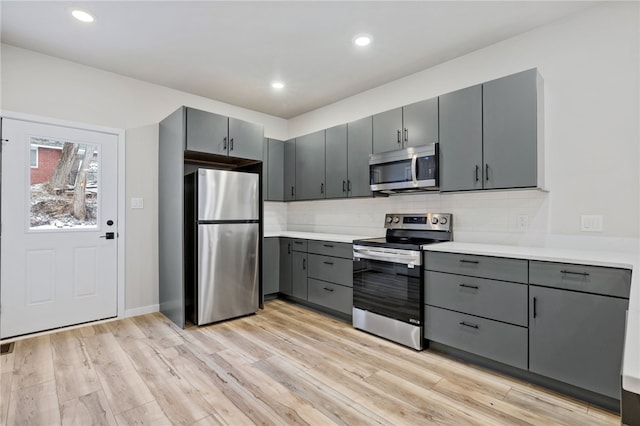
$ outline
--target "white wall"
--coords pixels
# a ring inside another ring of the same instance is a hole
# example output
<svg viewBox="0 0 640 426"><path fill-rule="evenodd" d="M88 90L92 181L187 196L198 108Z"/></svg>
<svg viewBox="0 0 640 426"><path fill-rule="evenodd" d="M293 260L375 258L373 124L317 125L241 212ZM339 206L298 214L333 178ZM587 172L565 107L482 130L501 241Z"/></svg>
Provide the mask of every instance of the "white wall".
<svg viewBox="0 0 640 426"><path fill-rule="evenodd" d="M639 237L639 232L639 95L639 6L634 2L606 4L450 61L290 120L290 137L308 133L537 66L545 81L545 146L548 195L531 190L529 195L514 192L424 196L410 199L409 206L416 210L447 210L456 214L457 239L488 239L506 242L540 240L540 233L580 235L580 214L601 214L604 218L604 237ZM335 214L336 223L349 223L356 230L376 225L357 219L360 214L375 215L378 228L383 223L380 219L386 210L401 210L407 206L403 198L392 197L388 200L349 201L343 215ZM302 230L320 227L329 230L325 215L328 205L324 202L290 203L289 228ZM522 213L530 216L530 232L514 231L515 216ZM524 208L522 199L530 199ZM343 207L336 204L333 212Z"/></svg>
<svg viewBox="0 0 640 426"><path fill-rule="evenodd" d="M538 67L545 80L546 110L545 115L549 193L534 191L515 191L466 194L428 194L375 199L265 204L265 229L337 231L375 235L380 233L383 213L394 210L424 211L431 210L452 211L455 215L456 239L522 243L537 243L555 234L579 234L579 214L604 214L605 237L638 237L639 195L638 169L640 164L638 118L638 4L628 3L605 5L369 91L289 121L6 45L1 45L0 109L97 125L127 129L126 156L127 235L126 310L137 313L157 304L157 123L181 104L264 124L265 136L283 140L532 67ZM529 215L529 232L521 232L514 228L517 214ZM142 197L146 206L141 210L130 210L130 197Z"/></svg>
<svg viewBox="0 0 640 426"><path fill-rule="evenodd" d="M158 303L158 277L157 194L158 122L182 105L186 105L213 112L263 124L265 128L265 136L285 140L288 134L287 121L282 119L88 67L3 44L0 51L2 56L0 109L4 110L89 124L126 129L126 263L125 309L128 314L142 313L154 309ZM130 207L130 197L144 198L144 209L134 211Z"/></svg>

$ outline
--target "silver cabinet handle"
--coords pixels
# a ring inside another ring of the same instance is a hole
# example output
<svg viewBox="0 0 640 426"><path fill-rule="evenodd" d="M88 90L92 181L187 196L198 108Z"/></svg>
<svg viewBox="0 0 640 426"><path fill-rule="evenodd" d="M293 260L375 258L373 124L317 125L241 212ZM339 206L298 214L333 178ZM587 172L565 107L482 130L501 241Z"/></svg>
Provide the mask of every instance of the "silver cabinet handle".
<svg viewBox="0 0 640 426"><path fill-rule="evenodd" d="M586 276L584 277L589 276L589 273L587 272L577 272L566 270L561 270L560 272L563 274L568 274Z"/></svg>
<svg viewBox="0 0 640 426"><path fill-rule="evenodd" d="M408 142L408 129L406 128L404 128L404 142Z"/></svg>
<svg viewBox="0 0 640 426"><path fill-rule="evenodd" d="M398 145L401 145L401 132L398 128L397 133L397 141Z"/></svg>
<svg viewBox="0 0 640 426"><path fill-rule="evenodd" d="M489 165L487 164L485 164L485 179L488 183L489 179Z"/></svg>
<svg viewBox="0 0 640 426"><path fill-rule="evenodd" d="M479 167L480 166L476 165L475 170L475 181L478 182L479 180Z"/></svg>
<svg viewBox="0 0 640 426"><path fill-rule="evenodd" d="M479 326L475 324L468 323L464 321L461 321L459 324L464 326L476 329L479 329Z"/></svg>
<svg viewBox="0 0 640 426"><path fill-rule="evenodd" d="M226 150L227 150L227 137L224 137L223 140L223 149Z"/></svg>
<svg viewBox="0 0 640 426"><path fill-rule="evenodd" d="M234 148L234 138L230 138L230 150L233 150Z"/></svg>

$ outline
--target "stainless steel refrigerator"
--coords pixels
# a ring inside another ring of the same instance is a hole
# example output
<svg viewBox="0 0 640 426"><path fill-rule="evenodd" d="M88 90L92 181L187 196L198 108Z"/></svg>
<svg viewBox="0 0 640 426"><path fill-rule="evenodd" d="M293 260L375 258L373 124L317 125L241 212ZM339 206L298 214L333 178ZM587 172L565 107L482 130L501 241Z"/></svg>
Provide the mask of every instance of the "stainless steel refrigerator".
<svg viewBox="0 0 640 426"><path fill-rule="evenodd" d="M260 187L258 174L242 172L206 169L200 169L185 177L185 229L186 268L185 291L187 312L192 312L192 321L198 326L258 312L259 298Z"/></svg>

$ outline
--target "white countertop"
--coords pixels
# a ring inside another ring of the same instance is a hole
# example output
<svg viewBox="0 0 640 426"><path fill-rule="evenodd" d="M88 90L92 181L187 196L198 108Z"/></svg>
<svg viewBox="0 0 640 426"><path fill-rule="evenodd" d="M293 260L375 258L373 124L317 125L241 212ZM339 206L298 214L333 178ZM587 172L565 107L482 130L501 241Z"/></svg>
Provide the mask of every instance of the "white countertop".
<svg viewBox="0 0 640 426"><path fill-rule="evenodd" d="M606 252L587 250L559 248L497 245L470 243L447 242L443 243L426 245L422 247L427 251L448 252L476 255L516 258L524 259L589 265L620 268L632 270L631 286L626 330L622 372L622 386L626 390L640 395L640 262L639 255L635 253L610 251Z"/></svg>
<svg viewBox="0 0 640 426"><path fill-rule="evenodd" d="M352 235L344 234L337 234L321 233L309 232L287 231L273 231L271 232L265 232L263 237L281 237L305 239L314 240L327 241L347 243L351 243L355 240L361 239L372 238L371 236Z"/></svg>

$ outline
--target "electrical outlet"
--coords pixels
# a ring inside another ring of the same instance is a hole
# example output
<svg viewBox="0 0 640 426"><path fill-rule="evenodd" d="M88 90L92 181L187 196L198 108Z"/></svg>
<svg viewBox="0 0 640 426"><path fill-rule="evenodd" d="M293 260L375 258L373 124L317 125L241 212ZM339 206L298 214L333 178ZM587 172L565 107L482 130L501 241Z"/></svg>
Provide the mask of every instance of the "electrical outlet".
<svg viewBox="0 0 640 426"><path fill-rule="evenodd" d="M602 215L581 215L581 232L603 232L603 219Z"/></svg>
<svg viewBox="0 0 640 426"><path fill-rule="evenodd" d="M134 209L143 209L144 207L143 198L137 198L133 197L135 198L131 198L131 208Z"/></svg>
<svg viewBox="0 0 640 426"><path fill-rule="evenodd" d="M516 229L519 230L527 230L529 226L529 219L528 215L517 215L516 218Z"/></svg>

